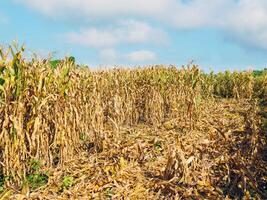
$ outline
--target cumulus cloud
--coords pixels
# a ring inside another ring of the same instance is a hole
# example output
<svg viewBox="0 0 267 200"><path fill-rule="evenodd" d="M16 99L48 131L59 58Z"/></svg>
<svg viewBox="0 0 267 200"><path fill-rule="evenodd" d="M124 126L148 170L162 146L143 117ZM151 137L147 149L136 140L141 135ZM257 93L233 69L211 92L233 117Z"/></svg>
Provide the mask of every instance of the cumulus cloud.
<svg viewBox="0 0 267 200"><path fill-rule="evenodd" d="M140 49L142 50L137 50L130 52L127 53L118 51L115 49L111 48L109 49L100 49L99 52L100 59L100 63L105 64L121 64L126 63L137 64L149 62L157 60L157 57L155 53L151 51Z"/></svg>
<svg viewBox="0 0 267 200"><path fill-rule="evenodd" d="M226 21L222 24L222 28L238 40L244 43L267 50L267 1L261 0L240 0L238 5L236 5L232 12L227 13Z"/></svg>
<svg viewBox="0 0 267 200"><path fill-rule="evenodd" d="M119 0L38 0L15 0L24 4L49 16L78 16L84 19L93 18L104 20L116 19L121 17L127 17L132 18L139 17L167 24L178 29L193 29L206 27L219 29L223 31L240 42L267 50L267 0L187 0L137 0L133 1ZM108 43L117 43L117 36L114 32L111 34L104 33ZM79 33L82 35L91 35L98 34L100 30L89 29ZM75 33L72 37L77 39Z"/></svg>
<svg viewBox="0 0 267 200"><path fill-rule="evenodd" d="M110 63L115 62L118 60L119 56L116 50L114 49L102 49L104 50L100 50L99 55L100 53L100 59L104 62Z"/></svg>
<svg viewBox="0 0 267 200"><path fill-rule="evenodd" d="M146 23L134 20L121 20L114 25L110 25L107 27L99 28L91 27L84 29L79 32L72 32L67 34L67 39L69 42L89 47L98 48L103 48L112 47L119 44L125 44L148 43L163 43L167 41L167 35L164 31L157 28L152 27Z"/></svg>
<svg viewBox="0 0 267 200"><path fill-rule="evenodd" d="M145 0L147 1L139 0L132 1L120 0L45 0L47 1L39 0L14 0L17 2L22 3L47 15L52 16L65 15L71 12L72 14L79 15L94 17L108 17L116 15L116 16L127 15L153 15L161 12L163 8L169 5L169 2L174 0Z"/></svg>
<svg viewBox="0 0 267 200"><path fill-rule="evenodd" d="M92 47L97 48L109 46L108 47L115 45L118 41L115 35L106 30L101 30L94 28L90 28L86 29L81 30L83 31L77 32L73 32L69 33L66 35L68 42L85 46L90 47Z"/></svg>
<svg viewBox="0 0 267 200"><path fill-rule="evenodd" d="M125 58L131 62L136 63L143 62L152 61L156 60L156 54L154 52L146 50L137 50L139 51L134 51L125 55Z"/></svg>

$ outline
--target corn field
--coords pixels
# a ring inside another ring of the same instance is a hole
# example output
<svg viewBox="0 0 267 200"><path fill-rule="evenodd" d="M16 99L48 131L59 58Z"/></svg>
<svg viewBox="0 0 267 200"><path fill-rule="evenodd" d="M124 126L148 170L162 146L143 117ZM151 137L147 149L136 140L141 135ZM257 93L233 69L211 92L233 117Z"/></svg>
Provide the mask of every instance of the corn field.
<svg viewBox="0 0 267 200"><path fill-rule="evenodd" d="M251 71L237 72L223 72L206 74L195 65L183 66L179 68L175 66L159 66L98 70L76 65L74 61L67 58L58 63L56 67L51 67L49 60L36 59L26 60L23 55L24 47L0 48L0 199L158 199L265 199L267 188L266 164L267 160L266 134L267 122L267 72L255 77Z"/></svg>

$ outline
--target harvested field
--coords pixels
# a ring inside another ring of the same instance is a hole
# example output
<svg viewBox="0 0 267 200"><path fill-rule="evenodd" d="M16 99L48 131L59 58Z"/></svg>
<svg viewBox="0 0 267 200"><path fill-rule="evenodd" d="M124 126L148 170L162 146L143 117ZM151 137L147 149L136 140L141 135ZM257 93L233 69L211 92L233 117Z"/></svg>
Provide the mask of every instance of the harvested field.
<svg viewBox="0 0 267 200"><path fill-rule="evenodd" d="M267 176L266 171L266 114L267 74L258 78L253 76L251 72L242 72L214 74L205 74L196 66L189 66L182 68L158 66L148 68L126 69L117 69L93 72L86 68L77 66L67 59L52 69L48 61L33 60L32 62L25 61L21 55L23 49L13 54L12 60L2 55L1 61L0 116L0 199L150 199L266 199Z"/></svg>
<svg viewBox="0 0 267 200"><path fill-rule="evenodd" d="M108 127L102 141L102 152L96 152L95 148L89 144L80 155L64 164L64 168L58 167L48 171L49 179L47 185L34 191L30 195L32 199L66 199L70 198L77 199L105 199L109 198L120 199L126 196L130 199L193 199L211 199L238 198L243 197L247 199L253 198L260 199L265 197L266 185L266 160L263 162L260 146L263 139L259 127L259 116L257 116L257 107L254 102L230 100L213 100L204 105L206 110L202 113L200 121L195 125L195 129L191 130L185 120L180 118L173 118L157 126L150 126L142 124L132 127ZM73 186L63 190L62 183L66 176L73 177ZM15 195L14 199L24 196L22 195Z"/></svg>

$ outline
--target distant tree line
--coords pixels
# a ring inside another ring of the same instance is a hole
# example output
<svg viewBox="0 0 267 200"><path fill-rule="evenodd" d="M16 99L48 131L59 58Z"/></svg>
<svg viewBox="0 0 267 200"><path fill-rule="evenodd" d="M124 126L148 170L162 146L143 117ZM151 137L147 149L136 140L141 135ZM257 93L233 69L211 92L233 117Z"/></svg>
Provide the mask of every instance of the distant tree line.
<svg viewBox="0 0 267 200"><path fill-rule="evenodd" d="M62 63L67 60L69 62L73 62L74 65L75 63L75 57L71 56L69 58L68 56L65 60L59 59L55 60L51 60L50 63L51 67L55 69L56 68L58 64Z"/></svg>
<svg viewBox="0 0 267 200"><path fill-rule="evenodd" d="M256 78L256 76L261 76L267 73L267 68L262 69L264 70L253 70L253 74Z"/></svg>

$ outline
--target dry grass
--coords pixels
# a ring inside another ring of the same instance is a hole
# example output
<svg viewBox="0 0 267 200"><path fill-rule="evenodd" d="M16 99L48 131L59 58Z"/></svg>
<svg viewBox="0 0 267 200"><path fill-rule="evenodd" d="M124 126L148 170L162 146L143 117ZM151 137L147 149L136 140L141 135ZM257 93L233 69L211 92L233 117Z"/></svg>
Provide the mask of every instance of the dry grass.
<svg viewBox="0 0 267 200"><path fill-rule="evenodd" d="M147 68L125 69L115 69L103 71L92 71L88 68L78 67L73 63L66 60L53 69L48 61L38 61L26 62L21 56L23 49L13 49L12 59L1 49L0 78L5 81L0 86L0 171L4 179L4 191L0 195L0 199L8 198L19 199L27 198L38 199L109 199L187 199L262 198L266 197L266 164L264 158L266 147L266 137L259 113L258 98L266 99L267 74L255 79L250 72L210 75L203 74L195 65L182 68L158 66ZM216 96L232 97L231 99L217 98Z"/></svg>

